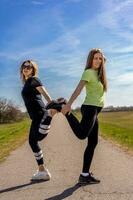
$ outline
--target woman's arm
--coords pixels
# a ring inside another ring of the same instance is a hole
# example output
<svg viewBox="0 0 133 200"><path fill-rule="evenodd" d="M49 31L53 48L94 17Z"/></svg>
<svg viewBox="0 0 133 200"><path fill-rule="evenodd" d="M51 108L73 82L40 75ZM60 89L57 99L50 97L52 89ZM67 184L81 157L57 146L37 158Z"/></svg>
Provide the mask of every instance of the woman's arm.
<svg viewBox="0 0 133 200"><path fill-rule="evenodd" d="M82 90L85 85L86 81L82 80L81 79L75 90L71 96L68 102L69 105L73 105L72 104L77 97L78 97Z"/></svg>
<svg viewBox="0 0 133 200"><path fill-rule="evenodd" d="M45 90L44 86L39 86L35 88L44 96L44 97L47 101L49 104L52 100L46 89Z"/></svg>
<svg viewBox="0 0 133 200"><path fill-rule="evenodd" d="M62 112L64 115L68 112L70 112L71 108L71 106L74 101L79 95L84 87L86 83L86 81L82 80L80 80L80 81L73 93L70 98L68 102L64 107L63 105Z"/></svg>

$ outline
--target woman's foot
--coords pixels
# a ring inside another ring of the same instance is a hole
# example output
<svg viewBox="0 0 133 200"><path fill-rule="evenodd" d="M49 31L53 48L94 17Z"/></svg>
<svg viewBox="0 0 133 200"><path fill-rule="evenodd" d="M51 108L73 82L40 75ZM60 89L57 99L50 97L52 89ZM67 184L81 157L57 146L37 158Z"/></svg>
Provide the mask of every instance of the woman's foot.
<svg viewBox="0 0 133 200"><path fill-rule="evenodd" d="M47 181L51 179L51 175L49 171L48 170L48 169L43 170L45 171L41 171L37 170L35 174L32 176L31 181Z"/></svg>
<svg viewBox="0 0 133 200"><path fill-rule="evenodd" d="M49 104L47 104L45 108L48 110L51 109L53 110L54 109L59 112L61 112L62 106L66 104L66 100L65 99L61 97L62 98L59 98L56 100L51 101Z"/></svg>
<svg viewBox="0 0 133 200"><path fill-rule="evenodd" d="M81 184L96 184L100 183L100 180L94 177L92 173L88 173L90 174L88 176L84 176L81 174L80 174L78 183Z"/></svg>
<svg viewBox="0 0 133 200"><path fill-rule="evenodd" d="M60 103L65 104L63 105L67 104L67 100L65 98L61 97L56 100L57 101Z"/></svg>

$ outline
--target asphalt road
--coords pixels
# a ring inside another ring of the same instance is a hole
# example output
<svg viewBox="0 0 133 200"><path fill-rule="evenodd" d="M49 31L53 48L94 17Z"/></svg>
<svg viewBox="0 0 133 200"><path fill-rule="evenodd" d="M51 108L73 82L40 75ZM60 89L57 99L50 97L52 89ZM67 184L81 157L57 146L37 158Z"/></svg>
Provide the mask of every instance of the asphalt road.
<svg viewBox="0 0 133 200"><path fill-rule="evenodd" d="M54 118L52 122L52 127L48 137L44 140L41 144L44 154L46 164L48 168L52 175L52 179L50 181L32 184L31 185L30 179L32 175L36 170L37 166L30 148L27 142L22 146L13 152L11 154L0 166L0 200L60 200L64 199L81 200L133 200L133 157L127 154L122 150L118 147L106 141L99 137L99 143L96 149L95 154L91 168L91 170L94 174L97 177L101 180L101 184L96 184L79 187L77 184L77 181L82 168L83 153L86 145L86 141L81 141L76 138L72 132L66 120L61 114L57 114Z"/></svg>

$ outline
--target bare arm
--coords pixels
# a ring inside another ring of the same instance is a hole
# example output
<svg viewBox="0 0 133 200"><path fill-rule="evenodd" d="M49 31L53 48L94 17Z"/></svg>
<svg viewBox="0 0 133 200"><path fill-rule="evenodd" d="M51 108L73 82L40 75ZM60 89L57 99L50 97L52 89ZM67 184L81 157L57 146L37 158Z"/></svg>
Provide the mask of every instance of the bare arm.
<svg viewBox="0 0 133 200"><path fill-rule="evenodd" d="M85 85L86 81L82 80L81 79L75 90L71 96L68 102L69 106L70 104L71 106L74 101L80 94Z"/></svg>
<svg viewBox="0 0 133 200"><path fill-rule="evenodd" d="M84 87L86 83L86 81L82 80L80 80L80 81L73 93L70 98L68 102L64 107L63 105L62 112L63 114L67 114L65 113L70 112L71 108L71 106L74 101L79 95Z"/></svg>
<svg viewBox="0 0 133 200"><path fill-rule="evenodd" d="M40 87L36 87L36 88L44 97L47 101L49 104L52 100L50 96L44 86L38 86Z"/></svg>

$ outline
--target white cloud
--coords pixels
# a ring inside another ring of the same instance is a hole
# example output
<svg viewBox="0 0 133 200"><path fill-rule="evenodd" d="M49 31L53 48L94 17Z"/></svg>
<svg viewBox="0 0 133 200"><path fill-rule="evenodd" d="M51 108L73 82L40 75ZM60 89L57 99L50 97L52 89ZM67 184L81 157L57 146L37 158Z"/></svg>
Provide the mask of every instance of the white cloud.
<svg viewBox="0 0 133 200"><path fill-rule="evenodd" d="M99 23L100 24L105 27L109 29L113 33L111 34L115 34L121 37L131 41L133 42L133 36L132 32L133 26L132 24L133 12L132 13L133 2L132 0L122 1L118 0L120 1L113 0L107 1L101 0L102 6L103 7L102 12L98 15L97 19Z"/></svg>
<svg viewBox="0 0 133 200"><path fill-rule="evenodd" d="M31 57L40 58L38 59L46 58L45 55L50 54L55 54L62 52L66 50L71 50L75 51L78 47L79 44L80 46L80 40L73 32L73 30L70 31L68 27L64 25L62 12L59 10L57 5L54 9L50 8L49 13L55 22L57 27L58 27L58 25L61 30L62 34L59 34L59 36L51 42L47 44L45 44L45 40L41 45L29 48L30 47L26 47L26 42L27 38L31 38L32 32L44 32L45 29L47 29L47 25L51 21L46 21L48 13L46 11L40 12L33 17L32 16L32 21L36 22L30 25L30 31L27 31L26 35L24 35L21 38L19 34L19 38L17 38L15 32L16 34L15 28L14 31L14 40L13 38L11 42L10 40L10 46L6 46L6 50L1 53L0 52L0 57L2 57L16 61L21 60L27 57L27 58L33 56ZM30 16L29 18L27 15L28 19L24 19L16 25L18 31L19 29L21 33L22 32L21 30L23 26L25 27L29 27ZM22 49L24 43L25 43L24 48L25 50L17 50L20 49L20 48L16 48L17 44L21 44L21 49ZM43 26L39 25L39 30L37 31L38 26L35 25L41 23L43 23ZM35 3L40 3L40 1L31 1ZM44 25L44 21L46 22Z"/></svg>
<svg viewBox="0 0 133 200"><path fill-rule="evenodd" d="M68 2L73 3L78 3L82 1L83 0L66 0L67 3L70 3Z"/></svg>
<svg viewBox="0 0 133 200"><path fill-rule="evenodd" d="M107 51L110 53L120 53L118 54L122 53L126 53L124 54L131 53L133 52L133 45L123 46L125 45L119 44L118 46L117 42L114 46L113 44L109 47L108 47Z"/></svg>
<svg viewBox="0 0 133 200"><path fill-rule="evenodd" d="M117 84L127 85L130 84L132 85L133 83L133 72L128 73L122 74L117 77Z"/></svg>
<svg viewBox="0 0 133 200"><path fill-rule="evenodd" d="M37 1L31 1L32 4L37 5L43 5L44 3L45 2Z"/></svg>

